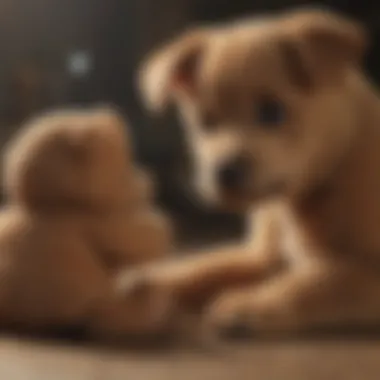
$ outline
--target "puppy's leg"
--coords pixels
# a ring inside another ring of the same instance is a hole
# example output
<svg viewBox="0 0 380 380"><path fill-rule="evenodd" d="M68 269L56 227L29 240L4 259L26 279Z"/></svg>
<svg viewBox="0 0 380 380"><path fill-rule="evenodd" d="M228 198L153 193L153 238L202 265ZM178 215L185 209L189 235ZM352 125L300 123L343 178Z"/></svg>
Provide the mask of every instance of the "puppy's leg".
<svg viewBox="0 0 380 380"><path fill-rule="evenodd" d="M380 322L380 279L378 275L368 270L362 269L356 265L337 262L312 262L301 268L293 268L257 286L246 287L238 290L227 292L216 299L212 304L206 317L209 325L222 332L234 331L238 327L257 332L289 332L297 330L307 330L320 327L330 327L358 325Z"/></svg>
<svg viewBox="0 0 380 380"><path fill-rule="evenodd" d="M189 256L151 265L149 267L136 269L136 279L145 286L160 289L170 292L179 303L195 310L200 308L217 294L223 290L240 285L258 281L269 275L279 267L271 255L259 254L248 247L237 246L198 254L194 256ZM130 274L126 273L127 279Z"/></svg>
<svg viewBox="0 0 380 380"><path fill-rule="evenodd" d="M138 269L139 274L136 278L140 277L153 287L170 289L171 293L176 296L179 302L196 309L202 307L220 291L240 285L259 281L279 269L283 263L279 249L280 227L274 214L270 208L269 212L260 212L255 215L256 221L254 239L248 239L244 245L238 245L227 247L211 249L171 261L153 265L143 270ZM250 238L252 232L248 230Z"/></svg>

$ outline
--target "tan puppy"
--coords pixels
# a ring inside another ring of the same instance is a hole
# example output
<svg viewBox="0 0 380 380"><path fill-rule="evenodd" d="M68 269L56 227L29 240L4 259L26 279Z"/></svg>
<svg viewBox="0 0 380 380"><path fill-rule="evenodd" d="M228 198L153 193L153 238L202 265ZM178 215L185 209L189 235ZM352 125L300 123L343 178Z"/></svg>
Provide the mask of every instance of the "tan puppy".
<svg viewBox="0 0 380 380"><path fill-rule="evenodd" d="M70 326L82 326L92 334L106 338L124 338L132 334L149 334L158 332L165 327L168 298L163 294L129 290L125 299L118 274L125 268L160 257L170 251L171 233L166 220L151 205L147 177L135 168L124 121L113 111L102 109L94 110L58 112L38 118L25 127L9 145L5 155L4 178L8 204L0 213L0 326L12 326L35 329L41 329Z"/></svg>
<svg viewBox="0 0 380 380"><path fill-rule="evenodd" d="M195 300L201 307L213 299L207 310L207 318L215 327L223 329L242 325L262 331L291 331L321 326L380 323L380 104L377 92L363 75L360 65L367 43L366 34L359 25L338 15L318 10L299 10L266 18L190 31L152 56L143 67L141 81L143 92L150 107L156 110L173 101L179 106L198 167L195 183L204 198L227 208L252 215L254 228L248 232L248 240L240 247L234 247L170 264L165 268L153 268L144 275L152 285L174 289L182 300Z"/></svg>

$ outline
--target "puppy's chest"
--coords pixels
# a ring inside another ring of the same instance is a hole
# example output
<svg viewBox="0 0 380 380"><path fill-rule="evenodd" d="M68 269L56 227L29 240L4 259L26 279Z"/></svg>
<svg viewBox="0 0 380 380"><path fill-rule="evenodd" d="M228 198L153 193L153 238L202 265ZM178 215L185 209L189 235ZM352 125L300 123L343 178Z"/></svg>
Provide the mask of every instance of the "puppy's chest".
<svg viewBox="0 0 380 380"><path fill-rule="evenodd" d="M279 226L280 235L278 240L279 244L279 250L286 259L290 262L297 265L302 264L303 261L308 258L311 253L311 246L315 247L317 241L320 242L316 235L310 233L305 227L295 216L291 209L287 208L277 214L277 218Z"/></svg>

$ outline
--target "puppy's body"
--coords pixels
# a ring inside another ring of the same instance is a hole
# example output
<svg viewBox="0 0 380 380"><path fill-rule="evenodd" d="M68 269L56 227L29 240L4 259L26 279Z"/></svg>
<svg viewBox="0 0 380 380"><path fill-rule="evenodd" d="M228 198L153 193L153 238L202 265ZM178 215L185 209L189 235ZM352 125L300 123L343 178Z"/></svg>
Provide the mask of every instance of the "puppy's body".
<svg viewBox="0 0 380 380"><path fill-rule="evenodd" d="M0 211L0 325L34 329L80 326L92 334L107 338L124 338L130 334L150 334L159 331L165 323L166 296L141 292L125 297L119 282L124 270L163 255L170 249L171 240L170 231L166 221L151 205L147 177L137 172L133 163L124 124L114 112L103 110L90 110L78 112L56 113L39 118L26 127L9 145L5 157L5 186L8 204Z"/></svg>
<svg viewBox="0 0 380 380"><path fill-rule="evenodd" d="M143 70L142 83L150 105L154 108L161 108L171 99L177 102L186 122L189 139L194 151L197 165L196 185L205 198L228 208L252 214L253 233L249 229L247 242L224 253L211 254L182 261L164 274L158 267L148 277L154 286L163 284L178 290L178 296L187 299L189 292L203 306L207 306L208 321L222 328L243 324L259 330L282 330L307 329L322 325L380 323L380 317L380 173L380 102L377 92L361 72L360 63L366 44L365 32L357 25L336 15L320 11L297 11L256 22L200 30L187 34L153 56Z"/></svg>

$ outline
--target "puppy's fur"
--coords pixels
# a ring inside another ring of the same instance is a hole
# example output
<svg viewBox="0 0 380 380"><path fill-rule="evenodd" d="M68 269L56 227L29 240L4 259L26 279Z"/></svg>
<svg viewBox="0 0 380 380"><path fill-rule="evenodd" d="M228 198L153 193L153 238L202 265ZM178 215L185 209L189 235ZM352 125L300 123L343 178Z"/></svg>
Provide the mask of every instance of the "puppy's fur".
<svg viewBox="0 0 380 380"><path fill-rule="evenodd" d="M231 24L192 30L160 50L148 59L141 72L141 86L148 104L154 110L163 109L171 100L177 104L186 124L186 129L198 168L194 184L206 199L219 205L252 215L253 230L249 229L246 242L240 247L233 247L173 263L165 269L154 267L146 279L154 286L164 285L175 290L183 302L195 301L198 306L206 307L207 319L214 327L224 329L241 324L259 331L293 331L323 326L380 323L380 104L378 94L362 72L361 62L368 40L365 31L353 21L327 11L304 9L255 20L247 20ZM228 188L219 185L218 173L236 160L245 162L237 182Z"/></svg>
<svg viewBox="0 0 380 380"><path fill-rule="evenodd" d="M167 220L151 206L151 191L147 176L134 165L125 124L121 117L111 110L97 108L88 110L57 112L40 117L26 125L8 146L4 160L4 182L7 204L0 213L0 326L37 329L78 326L97 336L107 338L124 338L132 334L150 334L160 330L166 320L166 296L157 292L129 291L126 298L119 282L124 269L162 256L170 250L171 234Z"/></svg>

